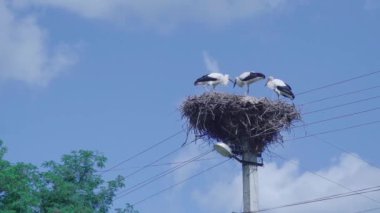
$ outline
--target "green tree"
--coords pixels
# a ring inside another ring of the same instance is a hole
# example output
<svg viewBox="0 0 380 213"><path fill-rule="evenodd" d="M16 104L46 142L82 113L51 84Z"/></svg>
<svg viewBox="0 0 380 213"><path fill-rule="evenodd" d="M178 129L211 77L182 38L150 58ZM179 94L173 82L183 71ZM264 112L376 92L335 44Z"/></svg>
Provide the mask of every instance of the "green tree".
<svg viewBox="0 0 380 213"><path fill-rule="evenodd" d="M7 150L4 146L2 141L0 139L0 210L5 210L1 212L23 212L27 213L32 212L37 212L39 205L41 201L39 196L39 192L41 185L40 175L39 174L36 167L30 164L21 163L17 163L13 165L9 162L3 159L4 155Z"/></svg>
<svg viewBox="0 0 380 213"><path fill-rule="evenodd" d="M109 211L111 207L117 191L124 186L124 177L118 176L114 179L106 182L98 171L105 167L106 158L102 155L91 151L79 150L63 156L60 162L48 161L42 165L42 172L36 167L31 164L19 163L13 164L3 159L6 149L0 139L0 212L5 213L76 213L105 213ZM132 208L128 203L125 209L114 210L121 213L139 213Z"/></svg>
<svg viewBox="0 0 380 213"><path fill-rule="evenodd" d="M126 204L126 207L122 209L119 208L115 209L115 212L118 213L139 213L138 211L134 209L133 205L129 204Z"/></svg>
<svg viewBox="0 0 380 213"><path fill-rule="evenodd" d="M102 176L95 171L98 169L104 168L106 159L104 156L95 153L91 151L80 150L71 152L71 154L63 156L60 164L50 160L42 165L48 170L42 174L42 176L45 186L41 192L42 202L41 208L43 212L99 212L103 213L108 212L112 204L113 199L117 190L124 187L124 179L122 176L118 176L113 180L107 182L103 180Z"/></svg>

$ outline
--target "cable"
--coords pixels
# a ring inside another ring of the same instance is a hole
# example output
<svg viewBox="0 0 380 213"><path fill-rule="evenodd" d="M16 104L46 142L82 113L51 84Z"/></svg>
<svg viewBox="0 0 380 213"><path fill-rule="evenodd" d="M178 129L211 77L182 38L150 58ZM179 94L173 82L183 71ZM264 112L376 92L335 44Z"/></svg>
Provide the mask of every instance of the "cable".
<svg viewBox="0 0 380 213"><path fill-rule="evenodd" d="M380 191L380 186L375 186L373 187L372 187L356 190L353 191L348 193L342 193L326 196L310 200L303 201L294 203L287 204L279 206L263 209L256 211L255 212L255 213L260 212L270 211L273 210L302 205L318 202L320 202L330 200L347 197L353 196L366 194L368 193Z"/></svg>
<svg viewBox="0 0 380 213"><path fill-rule="evenodd" d="M148 166L144 165L145 166L134 166L126 167L118 169L111 170L114 171L122 171L128 169L139 169L145 167L143 168L155 167L168 166L172 165L176 165L181 164L187 162L187 159L186 161L168 162L153 164L152 164ZM219 157L212 157L210 158L203 158L196 160L195 160L190 163L193 163L203 161L208 161L212 160L219 159Z"/></svg>
<svg viewBox="0 0 380 213"><path fill-rule="evenodd" d="M375 96L368 98L358 100L350 102L344 103L345 104L340 104L324 108L308 112L304 113L303 114L303 115L312 114L318 112L326 111L327 110L341 107L353 104L367 101L375 99L380 98L380 95L376 95L378 96Z"/></svg>
<svg viewBox="0 0 380 213"><path fill-rule="evenodd" d="M322 142L336 149L337 150L338 150L347 154L361 161L366 163L366 164L371 166L380 170L380 167L370 162L365 160L350 152L342 148L321 138L316 136L313 137L316 139L318 140L316 141Z"/></svg>
<svg viewBox="0 0 380 213"><path fill-rule="evenodd" d="M204 156L210 153L215 150L211 150L206 152L205 152L198 155L190 159L184 163L177 166L164 171L165 172L161 172L130 187L122 191L118 194L116 199L120 199L120 198L125 196L153 182L158 180L163 177L185 166L195 160L199 159Z"/></svg>
<svg viewBox="0 0 380 213"><path fill-rule="evenodd" d="M302 125L298 126L291 127L293 128L297 128L301 127L310 126L316 124L339 119L353 116L369 112L375 111L380 109L380 107L376 107L374 108L373 108L365 110L352 113L344 114L337 116L321 120L316 121Z"/></svg>
<svg viewBox="0 0 380 213"><path fill-rule="evenodd" d="M177 132L160 141L139 152L124 160L111 167L108 169L101 171L102 175L103 174L110 171L131 160L154 148L168 141L172 138L173 138L183 132L185 131L183 130L181 130Z"/></svg>
<svg viewBox="0 0 380 213"><path fill-rule="evenodd" d="M324 131L308 135L300 137L293 138L284 140L284 142L287 141L293 141L306 138L313 137L319 135L327 134L336 132L343 131L350 129L358 128L360 127L367 126L375 124L380 123L380 120L377 120L369 122L359 124L346 127L342 128L339 128L331 130Z"/></svg>
<svg viewBox="0 0 380 213"><path fill-rule="evenodd" d="M303 106L320 102L327 100L332 99L349 95L359 93L361 92L370 90L380 88L380 85L376 85L378 86L374 86L363 89L357 90L352 91L340 94L327 97L311 101L303 103L304 104L299 104L299 106Z"/></svg>
<svg viewBox="0 0 380 213"><path fill-rule="evenodd" d="M304 123L306 124L291 127L290 129L294 129L298 128L303 127L314 125L319 123L323 123L328 121L335 120L339 119L353 116L369 112L379 110L380 108L380 107L377 107L373 108L361 111L345 114L320 120L308 123ZM261 136L262 135L267 134L271 134L278 131L273 128L269 128L260 133L258 133L252 136L253 137ZM277 128L280 128L282 126L277 126ZM273 131L268 131L271 130Z"/></svg>
<svg viewBox="0 0 380 213"><path fill-rule="evenodd" d="M375 74L380 73L380 69L379 71L372 72L364 74L347 79L339 81L322 86L315 88L304 91L296 94L296 96L304 95L305 94L319 90L323 89L337 85L352 81L358 79L370 76Z"/></svg>
<svg viewBox="0 0 380 213"><path fill-rule="evenodd" d="M355 213L359 213L372 212L376 210L380 210L380 207L376 207L378 208L374 208L366 209L354 212Z"/></svg>
<svg viewBox="0 0 380 213"><path fill-rule="evenodd" d="M176 183L153 194L149 195L149 196L138 201L133 204L133 206L134 206L154 197L177 186L186 182L198 176L215 168L222 165L223 164L232 159L230 158L227 159L210 167L195 174L183 180Z"/></svg>
<svg viewBox="0 0 380 213"><path fill-rule="evenodd" d="M133 172L129 174L124 176L124 178L128 178L140 172L150 166L169 156L174 153L179 151L179 150L183 148L183 146L179 146L181 147L175 149L155 160L150 163L149 163L145 165Z"/></svg>
<svg viewBox="0 0 380 213"><path fill-rule="evenodd" d="M353 192L354 191L350 188L340 183L330 179L326 177L315 172L313 172L309 170L304 167L302 167L296 163L294 161L284 157L276 153L272 152L272 154L276 155L276 156L285 161L291 162L292 163L302 168L308 172L327 181L347 190L351 192ZM361 195L365 198L374 202L379 203L380 203L380 201L377 200L367 196L363 195Z"/></svg>

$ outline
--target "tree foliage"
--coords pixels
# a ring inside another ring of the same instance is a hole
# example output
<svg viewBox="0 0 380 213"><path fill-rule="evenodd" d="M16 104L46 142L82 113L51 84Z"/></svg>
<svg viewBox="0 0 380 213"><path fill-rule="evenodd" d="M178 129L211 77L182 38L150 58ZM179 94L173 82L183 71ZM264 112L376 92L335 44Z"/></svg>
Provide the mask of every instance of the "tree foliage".
<svg viewBox="0 0 380 213"><path fill-rule="evenodd" d="M31 164L21 163L13 164L3 158L7 150L0 139L0 211L6 213L16 213L20 212L31 213L60 213L73 212L90 213L94 212L105 213L110 211L114 199L117 191L124 186L124 177L118 176L114 179L106 182L97 170L101 169L105 167L106 157L95 152L82 150L74 151L69 154L63 155L60 162L48 161L42 165L41 171L35 166ZM116 212L125 213L137 213L131 205L127 204L125 208L115 210Z"/></svg>

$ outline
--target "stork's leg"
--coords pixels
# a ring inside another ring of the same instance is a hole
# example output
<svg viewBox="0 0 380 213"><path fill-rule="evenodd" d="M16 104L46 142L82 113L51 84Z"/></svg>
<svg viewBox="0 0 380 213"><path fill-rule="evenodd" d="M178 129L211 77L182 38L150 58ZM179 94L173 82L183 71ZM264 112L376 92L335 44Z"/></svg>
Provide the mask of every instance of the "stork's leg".
<svg viewBox="0 0 380 213"><path fill-rule="evenodd" d="M247 96L249 93L250 87L248 83L247 88Z"/></svg>

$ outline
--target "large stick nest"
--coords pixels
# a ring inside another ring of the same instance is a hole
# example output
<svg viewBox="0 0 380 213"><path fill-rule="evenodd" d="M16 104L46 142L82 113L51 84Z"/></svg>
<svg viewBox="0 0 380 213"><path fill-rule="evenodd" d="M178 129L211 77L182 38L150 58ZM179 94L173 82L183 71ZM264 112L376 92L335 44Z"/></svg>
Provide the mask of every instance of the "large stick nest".
<svg viewBox="0 0 380 213"><path fill-rule="evenodd" d="M206 93L200 96L189 97L183 103L181 107L182 117L188 121L188 132L193 132L196 138L208 141L222 141L231 146L235 154L242 154L243 151L249 151L260 154L270 145L283 142L283 136L279 133L283 130L288 130L292 127L294 122L301 119L300 114L294 105L280 100L273 101L266 98L261 99L257 99L253 97L219 93ZM247 141L247 145L243 145L243 141Z"/></svg>

